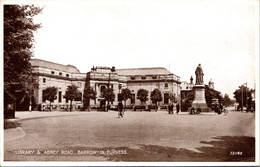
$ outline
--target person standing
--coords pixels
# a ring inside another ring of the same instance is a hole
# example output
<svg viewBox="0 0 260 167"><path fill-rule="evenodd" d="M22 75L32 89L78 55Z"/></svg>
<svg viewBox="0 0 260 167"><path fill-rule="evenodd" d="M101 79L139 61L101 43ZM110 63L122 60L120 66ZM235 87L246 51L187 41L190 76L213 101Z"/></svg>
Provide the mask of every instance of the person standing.
<svg viewBox="0 0 260 167"><path fill-rule="evenodd" d="M177 115L179 112L179 106L180 108L178 101L176 105Z"/></svg>
<svg viewBox="0 0 260 167"><path fill-rule="evenodd" d="M171 101L170 104L168 106L168 112L169 114L173 114L173 105Z"/></svg>
<svg viewBox="0 0 260 167"><path fill-rule="evenodd" d="M121 101L118 103L118 108L119 114L118 112L118 117L122 117L123 119L123 105Z"/></svg>
<svg viewBox="0 0 260 167"><path fill-rule="evenodd" d="M220 110L220 112L221 114L223 110L223 106L221 102L219 106Z"/></svg>
<svg viewBox="0 0 260 167"><path fill-rule="evenodd" d="M177 113L176 108L176 102L174 102L173 107L173 114Z"/></svg>

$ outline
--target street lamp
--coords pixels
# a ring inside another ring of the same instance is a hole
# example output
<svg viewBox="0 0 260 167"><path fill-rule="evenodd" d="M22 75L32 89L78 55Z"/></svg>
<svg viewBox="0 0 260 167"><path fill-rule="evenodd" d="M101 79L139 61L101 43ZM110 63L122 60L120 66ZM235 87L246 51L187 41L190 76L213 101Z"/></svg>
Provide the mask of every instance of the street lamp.
<svg viewBox="0 0 260 167"><path fill-rule="evenodd" d="M243 86L241 87L242 89L242 107L241 105L242 109L241 107L241 112L243 112L243 88L245 84L247 88L247 83L245 83L241 85Z"/></svg>
<svg viewBox="0 0 260 167"><path fill-rule="evenodd" d="M111 72L109 72L108 86L108 88L110 88L110 84L111 74L112 71L112 73L116 71L114 65L110 70Z"/></svg>

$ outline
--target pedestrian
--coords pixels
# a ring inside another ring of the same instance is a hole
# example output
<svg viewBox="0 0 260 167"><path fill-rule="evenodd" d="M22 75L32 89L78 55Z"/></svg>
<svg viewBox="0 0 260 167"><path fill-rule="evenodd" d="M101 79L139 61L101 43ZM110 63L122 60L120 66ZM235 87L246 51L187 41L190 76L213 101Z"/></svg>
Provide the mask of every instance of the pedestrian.
<svg viewBox="0 0 260 167"><path fill-rule="evenodd" d="M120 100L118 104L118 108L119 114L118 112L118 117L122 117L123 119L123 106L121 101Z"/></svg>
<svg viewBox="0 0 260 167"><path fill-rule="evenodd" d="M173 105L171 101L170 104L168 106L168 112L169 114L173 114Z"/></svg>
<svg viewBox="0 0 260 167"><path fill-rule="evenodd" d="M180 107L178 102L176 105L177 115L179 112L179 107Z"/></svg>
<svg viewBox="0 0 260 167"><path fill-rule="evenodd" d="M215 112L218 114L222 114L221 113L220 109L217 103L215 103L214 108L215 108Z"/></svg>
<svg viewBox="0 0 260 167"><path fill-rule="evenodd" d="M219 108L220 108L220 112L221 114L223 110L223 106L221 102Z"/></svg>
<svg viewBox="0 0 260 167"><path fill-rule="evenodd" d="M173 113L174 115L177 111L176 110L176 102L174 102L173 105Z"/></svg>
<svg viewBox="0 0 260 167"><path fill-rule="evenodd" d="M191 115L195 114L195 110L194 107L191 107L190 112Z"/></svg>
<svg viewBox="0 0 260 167"><path fill-rule="evenodd" d="M108 104L107 107L107 113L110 109L110 104Z"/></svg>

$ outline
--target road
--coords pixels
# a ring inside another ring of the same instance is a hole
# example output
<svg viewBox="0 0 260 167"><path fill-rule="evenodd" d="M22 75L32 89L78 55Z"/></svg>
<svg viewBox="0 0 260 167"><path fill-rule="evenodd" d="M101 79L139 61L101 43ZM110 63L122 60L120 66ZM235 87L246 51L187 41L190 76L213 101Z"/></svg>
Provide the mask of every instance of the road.
<svg viewBox="0 0 260 167"><path fill-rule="evenodd" d="M224 161L254 161L255 137L255 115L251 113L231 112L227 115L217 115L213 113L202 113L198 115L189 115L185 112L178 115L168 115L165 111L153 112L125 112L124 118L118 118L116 112L54 112L16 112L15 126L4 130L4 160L9 161L23 160L24 161L165 161L178 162L201 161L213 162Z"/></svg>

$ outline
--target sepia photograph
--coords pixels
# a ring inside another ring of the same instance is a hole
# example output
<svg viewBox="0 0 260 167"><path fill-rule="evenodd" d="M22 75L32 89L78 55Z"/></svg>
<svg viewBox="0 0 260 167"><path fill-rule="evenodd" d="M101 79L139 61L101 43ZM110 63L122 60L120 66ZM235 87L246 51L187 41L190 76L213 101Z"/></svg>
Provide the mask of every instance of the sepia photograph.
<svg viewBox="0 0 260 167"><path fill-rule="evenodd" d="M224 1L212 0L80 0L72 1L66 0L26 1L2 0L1 7L2 42L1 47L1 117L1 166L28 165L123 165L180 165L242 165L249 166L259 165L259 0L228 0Z"/></svg>

